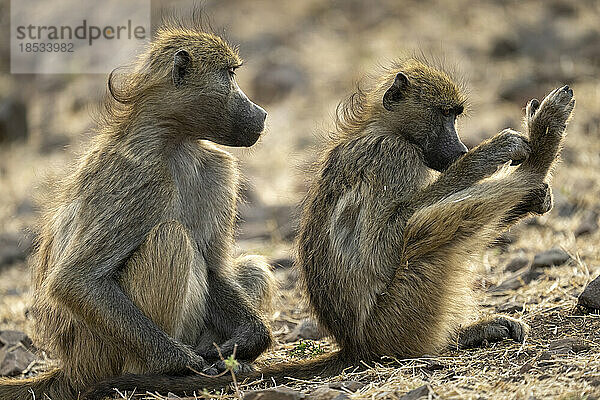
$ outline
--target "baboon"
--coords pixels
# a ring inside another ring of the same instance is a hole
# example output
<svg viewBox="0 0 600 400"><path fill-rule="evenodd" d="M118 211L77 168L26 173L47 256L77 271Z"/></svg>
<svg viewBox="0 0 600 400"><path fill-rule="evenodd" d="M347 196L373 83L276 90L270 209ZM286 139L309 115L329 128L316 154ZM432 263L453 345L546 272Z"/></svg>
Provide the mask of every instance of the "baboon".
<svg viewBox="0 0 600 400"><path fill-rule="evenodd" d="M34 301L32 308L34 342L62 361L60 367L41 376L23 380L0 380L0 399L21 400L32 398L77 399L81 391L99 380L127 373L180 374L192 370L213 372L224 368L214 341L225 358L234 352L238 360L250 362L270 346L272 339L264 314L273 291L274 278L269 265L259 255L234 258L232 249L239 176L236 158L211 142L227 146L252 146L262 133L267 112L249 100L236 83L234 70L243 64L237 52L218 36L172 23L161 27L145 53L138 59L131 74L125 74L119 86L110 75L109 90L98 135L72 175L61 181L45 216L33 272Z"/></svg>
<svg viewBox="0 0 600 400"><path fill-rule="evenodd" d="M550 210L552 203L548 174L557 156L565 128L574 106L573 91L567 86L552 91L542 103L534 99L527 105L525 126L529 137L507 129L468 151L457 135L454 122L462 112L466 99L449 75L422 61L412 59L396 64L373 89L356 93L339 107L337 130L317 166L316 177L305 199L297 245L297 262L312 309L320 324L334 337L340 348L337 352L306 362L277 365L258 372L240 375L239 379L260 377L282 383L289 377L306 379L341 373L346 367L386 356L413 357L436 353L451 345L467 348L506 338L523 341L528 329L525 324L510 317L497 315L473 322L467 318L472 307L471 293L474 281L471 265L501 229L530 213L543 213ZM215 388L228 384L229 378L138 376L122 376L99 384L88 398L97 399L110 392L111 388L187 393L199 388ZM516 166L509 175L493 178L496 172L508 162Z"/></svg>

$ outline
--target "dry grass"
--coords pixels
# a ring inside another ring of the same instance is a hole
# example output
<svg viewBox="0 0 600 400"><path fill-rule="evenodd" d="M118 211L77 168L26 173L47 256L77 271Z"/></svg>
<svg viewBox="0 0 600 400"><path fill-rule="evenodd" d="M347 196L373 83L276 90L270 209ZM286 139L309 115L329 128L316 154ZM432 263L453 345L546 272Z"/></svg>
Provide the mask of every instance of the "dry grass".
<svg viewBox="0 0 600 400"><path fill-rule="evenodd" d="M353 83L380 63L418 49L447 58L449 64L457 64L471 87L471 117L460 121L461 134L470 145L508 126L518 128L525 99L504 100L498 94L521 79L537 82L516 89L517 97L539 97L560 83L569 83L574 89L577 101L575 116L566 139L563 163L557 167L553 183L557 208L533 224L522 224L511 231L516 240L506 248L490 248L477 264L482 275L479 301L482 313L494 313L499 305L514 301L525 305L517 315L533 328L524 344L501 342L473 351L449 351L437 357L383 362L362 372L348 372L325 380L298 382L294 387L308 392L328 381L357 380L367 385L349 397L359 399L395 398L412 389L426 384L431 387L431 398L458 399L591 399L600 397L600 315L575 315L572 310L583 287L600 273L600 232L578 237L573 234L587 212L600 210L600 64L599 35L600 5L597 1L483 2L433 0L428 2L385 0L373 3L350 0L331 4L315 0L296 2L265 0L246 2L223 1L206 3L214 25L228 27L227 36L239 43L247 64L238 74L241 86L253 97L253 79L270 73L270 62L296 66L304 73L305 81L286 97L265 106L269 113L267 135L250 151L233 150L241 158L243 170L261 200L268 205L297 204L305 191L306 167L317 155L320 142L314 133L329 130L336 103L352 90ZM17 206L37 193L48 169L61 169L73 158L73 149L85 144L87 138L81 134L90 123L89 108L73 108L76 102L93 105L105 84L103 76L21 78L2 74L0 89L10 87L27 101L32 136L26 143L0 146L0 232L21 230L34 224L35 215L16 215ZM565 266L546 269L540 278L511 292L490 292L485 289L512 276L503 267L515 256L530 256L553 247L562 247L577 260ZM259 359L259 366L289 360L292 343L282 343L285 334L308 314L286 270L278 272L283 284L272 323L280 343ZM0 329L24 329L29 287L27 266L20 264L0 272ZM268 240L239 242L240 249L275 256L291 248L275 234ZM491 55L499 39L516 39L518 50L502 58ZM44 141L65 134L73 147L40 152ZM574 338L576 351L561 350L556 340ZM562 205L578 207L572 215L559 216ZM242 391L264 386L265 382L240 385ZM137 395L132 398L166 399L160 396ZM324 351L331 351L335 346L324 340ZM32 373L46 366L42 363L32 366ZM214 398L234 398L231 392Z"/></svg>

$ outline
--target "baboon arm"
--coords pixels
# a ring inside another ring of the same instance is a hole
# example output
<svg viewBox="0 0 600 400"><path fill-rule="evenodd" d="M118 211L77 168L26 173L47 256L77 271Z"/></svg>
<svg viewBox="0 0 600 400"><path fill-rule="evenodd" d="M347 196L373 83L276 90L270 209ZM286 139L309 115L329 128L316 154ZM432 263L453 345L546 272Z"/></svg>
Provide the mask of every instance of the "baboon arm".
<svg viewBox="0 0 600 400"><path fill-rule="evenodd" d="M169 351L176 353L177 342L170 338L139 310L125 294L118 283L119 272L133 252L139 247L146 235L151 229L152 213L138 210L132 211L128 219L112 216L114 223L96 224L84 228L80 221L91 220L92 217L76 219L75 223L81 227L72 236L61 257L53 267L44 284L44 289L49 297L69 310L78 320L83 322L92 329L103 333L104 337L113 338L117 346L129 346L143 359L160 366L177 357L183 357L183 351L168 358L162 359ZM93 210L86 207L86 211L98 218L99 209ZM135 228L122 226L132 220L136 221ZM101 213L107 219L107 213Z"/></svg>
<svg viewBox="0 0 600 400"><path fill-rule="evenodd" d="M173 341L139 310L123 292L113 277L97 277L92 274L82 274L75 279L68 271L76 266L67 266L63 269L49 278L48 287L49 294L72 313L78 320L82 321L92 329L104 332L103 336L114 339L116 345L134 348L136 353L148 361L156 358L155 354L168 351L162 347ZM151 348L154 354L147 354Z"/></svg>
<svg viewBox="0 0 600 400"><path fill-rule="evenodd" d="M208 277L209 291L211 295L207 297L206 325L220 336L229 339L224 343L220 344L220 351L225 358L231 355L236 344L236 358L245 361L252 361L271 345L270 331L258 314L252 307L249 299L240 285L228 278L220 275L218 271L209 270ZM219 358L218 350L213 348L203 355L206 359L213 360Z"/></svg>
<svg viewBox="0 0 600 400"><path fill-rule="evenodd" d="M511 161L520 162L529 155L529 145L526 137L507 128L493 137L485 140L455 162L431 184L413 196L411 202L414 208L425 205L430 205L447 197L470 187L482 180L491 176L497 171L499 167Z"/></svg>

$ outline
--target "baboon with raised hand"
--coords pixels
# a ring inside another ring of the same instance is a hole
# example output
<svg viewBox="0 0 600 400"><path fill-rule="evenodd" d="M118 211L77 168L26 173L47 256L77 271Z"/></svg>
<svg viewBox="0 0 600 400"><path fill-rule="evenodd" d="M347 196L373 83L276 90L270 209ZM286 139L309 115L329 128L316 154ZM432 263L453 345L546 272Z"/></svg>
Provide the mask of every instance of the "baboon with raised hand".
<svg viewBox="0 0 600 400"><path fill-rule="evenodd" d="M207 369L212 372L223 368L215 342L225 358L235 351L237 360L251 362L273 342L262 311L268 307L274 281L269 265L259 256L233 257L233 234L238 192L239 169L233 156L210 142L230 146L252 146L262 133L267 112L249 100L235 82L234 71L243 63L236 52L221 37L175 24L166 24L159 29L155 39L119 87L109 78L110 93L99 132L73 174L63 180L47 208L34 267L33 339L36 345L62 361L59 368L32 379L0 379L1 400L24 400L32 397L59 400L80 399L80 392L99 380L127 373L183 374Z"/></svg>
<svg viewBox="0 0 600 400"><path fill-rule="evenodd" d="M467 152L454 127L456 118L462 113L466 99L452 79L446 74L422 61L409 60L396 64L374 89L356 93L340 106L337 131L324 152L304 204L297 246L297 266L301 272L311 307L320 324L335 338L341 350L311 361L276 365L255 373L243 374L237 378L262 378L282 384L290 377L306 379L337 374L347 367L386 356L402 358L434 354L453 344L465 348L507 338L522 342L528 330L526 324L507 316L497 315L469 322L469 313L474 307L471 295L474 279L470 264L480 255L501 229L531 213L544 213L550 210L552 202L548 173L556 159L567 123L574 106L573 91L567 86L552 91L541 104L533 99L526 109L526 127L529 137L507 129ZM196 389L221 387L231 382L230 378L140 376L134 374L103 382L88 394L90 399L99 399L113 388L146 390L190 394ZM494 177L495 172L508 163L518 166L506 177Z"/></svg>

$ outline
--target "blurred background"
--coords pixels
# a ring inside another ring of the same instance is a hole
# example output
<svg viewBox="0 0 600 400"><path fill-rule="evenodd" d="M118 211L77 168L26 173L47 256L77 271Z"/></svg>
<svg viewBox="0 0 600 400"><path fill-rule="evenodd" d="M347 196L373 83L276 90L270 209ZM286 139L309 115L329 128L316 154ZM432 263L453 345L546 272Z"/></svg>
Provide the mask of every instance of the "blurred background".
<svg viewBox="0 0 600 400"><path fill-rule="evenodd" d="M483 289L499 285L511 276L505 266L517 258L525 259L524 266L542 251L559 248L573 260L558 287L563 300L577 295L563 288L577 288L600 271L598 216L600 207L600 1L447 0L378 0L208 0L203 3L204 12L215 32L238 46L246 64L236 75L243 90L269 112L265 136L250 150L231 149L241 159L246 203L240 207L238 251L264 253L277 265L283 289L293 289L295 280L289 269L297 206L306 190L308 166L314 161L322 145L322 135L332 130L336 104L351 93L358 82L369 83L368 74L377 76L378 67L418 52L443 61L469 87L469 115L459 120L459 132L469 147L507 127L520 129L525 104L531 97L541 98L557 85L569 84L574 88L577 105L554 181L555 208L549 215L529 220L502 237L502 245L486 255L482 268L488 273L482 281ZM8 47L9 3L0 0L0 139L0 328L23 329L29 284L25 260L31 249L37 206L34 200L48 174L63 171L92 137L92 113L105 92L107 75L10 75ZM307 310L297 302L286 302L285 296L296 298L293 290L282 297L275 325L287 336ZM162 10L174 10L184 14L193 7L192 1L152 1L155 26ZM522 301L536 296L520 292L501 301ZM40 9L52 6L50 1L40 1ZM539 295L551 298L553 291Z"/></svg>

